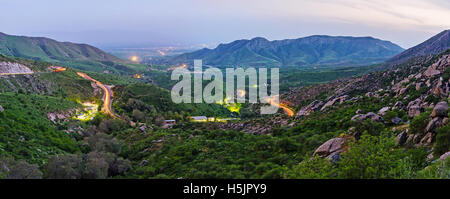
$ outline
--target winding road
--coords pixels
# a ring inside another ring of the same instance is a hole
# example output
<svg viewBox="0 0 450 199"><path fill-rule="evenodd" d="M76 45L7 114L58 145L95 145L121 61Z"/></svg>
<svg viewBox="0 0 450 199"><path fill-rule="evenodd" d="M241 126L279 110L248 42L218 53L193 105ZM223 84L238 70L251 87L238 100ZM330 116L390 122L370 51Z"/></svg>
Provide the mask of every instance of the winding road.
<svg viewBox="0 0 450 199"><path fill-rule="evenodd" d="M119 117L114 114L111 110L111 99L113 95L113 93L110 88L106 86L102 83L92 78L86 74L81 72L77 72L77 76L78 75L86 79L94 82L100 87L104 90L104 105L103 103L104 112L114 118L119 119Z"/></svg>
<svg viewBox="0 0 450 199"><path fill-rule="evenodd" d="M278 103L276 99L275 101L273 98L269 98L268 97L267 102L273 106L278 106L276 107L282 108L289 117L293 117L294 115L294 110L287 106L281 103Z"/></svg>

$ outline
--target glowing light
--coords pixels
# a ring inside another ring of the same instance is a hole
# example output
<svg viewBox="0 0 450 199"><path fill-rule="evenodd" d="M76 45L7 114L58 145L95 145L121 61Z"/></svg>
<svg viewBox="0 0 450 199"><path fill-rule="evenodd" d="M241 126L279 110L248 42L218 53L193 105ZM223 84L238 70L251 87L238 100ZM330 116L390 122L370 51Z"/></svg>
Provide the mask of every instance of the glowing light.
<svg viewBox="0 0 450 199"><path fill-rule="evenodd" d="M136 74L134 74L133 77L139 79L143 78L142 77L142 75Z"/></svg>
<svg viewBox="0 0 450 199"><path fill-rule="evenodd" d="M134 62L138 62L139 61L139 57L137 56L131 56L130 60Z"/></svg>
<svg viewBox="0 0 450 199"><path fill-rule="evenodd" d="M159 50L156 51L162 56L165 56L167 54L163 51Z"/></svg>
<svg viewBox="0 0 450 199"><path fill-rule="evenodd" d="M238 91L237 89L237 93L239 97L244 97L246 95L246 91L244 90L239 89Z"/></svg>
<svg viewBox="0 0 450 199"><path fill-rule="evenodd" d="M289 107L286 105L282 103L277 103L274 98L276 96L269 98L266 99L267 102L273 106L276 106L283 109L288 116L293 117L294 115L294 110Z"/></svg>
<svg viewBox="0 0 450 199"><path fill-rule="evenodd" d="M61 66L56 67L53 71L54 72L59 72L66 71L66 68Z"/></svg>
<svg viewBox="0 0 450 199"><path fill-rule="evenodd" d="M97 104L92 103L88 102L83 102L85 103L82 103L83 108L84 109L79 112L77 112L76 116L73 116L73 120L74 119L82 121L88 121L93 119L98 112L98 109L99 105Z"/></svg>

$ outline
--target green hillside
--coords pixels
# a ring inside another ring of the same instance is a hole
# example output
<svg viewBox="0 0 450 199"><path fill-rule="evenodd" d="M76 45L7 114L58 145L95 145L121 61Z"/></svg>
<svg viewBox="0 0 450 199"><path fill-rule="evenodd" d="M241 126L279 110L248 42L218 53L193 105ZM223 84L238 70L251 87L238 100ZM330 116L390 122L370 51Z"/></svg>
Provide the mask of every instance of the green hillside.
<svg viewBox="0 0 450 199"><path fill-rule="evenodd" d="M394 43L377 39L370 37L345 37L341 36L337 37L331 36L316 35L313 36L295 39L291 39L270 41L264 38L259 37L248 40L239 40L226 44L220 44L216 49L204 49L189 53L187 53L167 59L165 63L174 64L179 64L183 63L192 64L193 59L202 59L205 64L219 67L232 66L249 66L254 67L263 66L267 67L304 66L346 66L369 65L382 62L394 56L403 51L403 49Z"/></svg>
<svg viewBox="0 0 450 199"><path fill-rule="evenodd" d="M0 33L0 54L34 60L50 62L56 64L67 66L82 70L100 72L107 70L114 73L124 73L122 72L132 73L137 70L137 71L145 69L144 65L135 64L122 60L95 47L85 44L77 44L69 42L60 42L48 38L40 37L34 37L16 36Z"/></svg>

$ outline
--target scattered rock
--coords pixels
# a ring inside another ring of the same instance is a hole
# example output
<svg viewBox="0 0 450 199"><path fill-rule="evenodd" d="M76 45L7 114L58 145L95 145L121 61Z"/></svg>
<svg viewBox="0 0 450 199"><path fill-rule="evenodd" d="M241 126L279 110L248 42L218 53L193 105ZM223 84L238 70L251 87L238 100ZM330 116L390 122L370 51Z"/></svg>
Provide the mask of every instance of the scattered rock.
<svg viewBox="0 0 450 199"><path fill-rule="evenodd" d="M303 107L299 112L298 110L297 116L307 116L311 114L311 113L316 111L320 109L324 104L322 101L315 100L307 106Z"/></svg>
<svg viewBox="0 0 450 199"><path fill-rule="evenodd" d="M395 117L390 121L394 124L398 124L402 122L402 119L398 117Z"/></svg>
<svg viewBox="0 0 450 199"><path fill-rule="evenodd" d="M419 145L424 146L431 146L432 142L434 141L434 137L435 137L433 133L430 132L428 133L420 140Z"/></svg>
<svg viewBox="0 0 450 199"><path fill-rule="evenodd" d="M144 133L146 133L146 129L147 129L145 125L142 126L138 128Z"/></svg>
<svg viewBox="0 0 450 199"><path fill-rule="evenodd" d="M407 133L405 132L400 133L397 137L397 144L400 145L406 144L405 143L407 140Z"/></svg>
<svg viewBox="0 0 450 199"><path fill-rule="evenodd" d="M450 151L447 152L442 155L441 155L439 159L441 160L445 160L446 158L450 157Z"/></svg>
<svg viewBox="0 0 450 199"><path fill-rule="evenodd" d="M422 82L418 82L420 83L416 83L416 91L418 91L425 86L424 85Z"/></svg>
<svg viewBox="0 0 450 199"><path fill-rule="evenodd" d="M346 140L345 138L334 138L329 140L317 148L313 154L313 156L319 155L317 156L322 157L326 157L330 155L330 154L334 154L333 155L342 151L342 148Z"/></svg>
<svg viewBox="0 0 450 199"><path fill-rule="evenodd" d="M142 160L139 165L141 166L145 166L148 162L147 160Z"/></svg>
<svg viewBox="0 0 450 199"><path fill-rule="evenodd" d="M416 105L412 106L410 106L408 110L408 116L411 118L415 117L421 114L422 110L423 111L421 107Z"/></svg>
<svg viewBox="0 0 450 199"><path fill-rule="evenodd" d="M430 116L433 117L443 117L447 116L447 112L448 106L447 102L439 102L434 108Z"/></svg>
<svg viewBox="0 0 450 199"><path fill-rule="evenodd" d="M403 108L403 103L401 101L397 101L394 105L392 109L392 110L401 109Z"/></svg>
<svg viewBox="0 0 450 199"><path fill-rule="evenodd" d="M390 107L385 107L381 108L378 112L378 114L383 115L387 114L385 113L390 110Z"/></svg>
<svg viewBox="0 0 450 199"><path fill-rule="evenodd" d="M328 102L324 104L326 105L322 105L324 106L319 110L323 111L324 110L328 107L334 106L333 105L337 102L339 102L341 104L349 99L349 96L347 95L342 95L344 96L337 97L328 101Z"/></svg>
<svg viewBox="0 0 450 199"><path fill-rule="evenodd" d="M436 131L434 130L443 126L443 119L438 117L434 118L427 124L425 131L428 132L433 132Z"/></svg>
<svg viewBox="0 0 450 199"><path fill-rule="evenodd" d="M352 117L351 120L356 121L362 121L366 119L371 119L373 121L378 122L382 122L383 120L383 118L377 114L373 113L374 112L370 112L366 114L359 114Z"/></svg>

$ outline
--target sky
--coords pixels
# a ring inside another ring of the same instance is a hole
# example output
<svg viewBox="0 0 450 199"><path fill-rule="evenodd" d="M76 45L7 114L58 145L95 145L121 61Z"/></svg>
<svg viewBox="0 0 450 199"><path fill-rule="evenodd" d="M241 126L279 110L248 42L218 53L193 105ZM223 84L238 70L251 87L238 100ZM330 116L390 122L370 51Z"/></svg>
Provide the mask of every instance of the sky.
<svg viewBox="0 0 450 199"><path fill-rule="evenodd" d="M388 1L370 0L165 0L161 1L149 0L0 0L0 32L16 35L49 37L61 41L67 41L90 44L101 48L120 47L181 46L202 46L211 48L220 43L226 43L240 39L250 39L254 37L264 37L270 40L289 39L315 35L354 36L369 36L394 42L404 48L409 48L450 27L450 0L392 0Z"/></svg>

